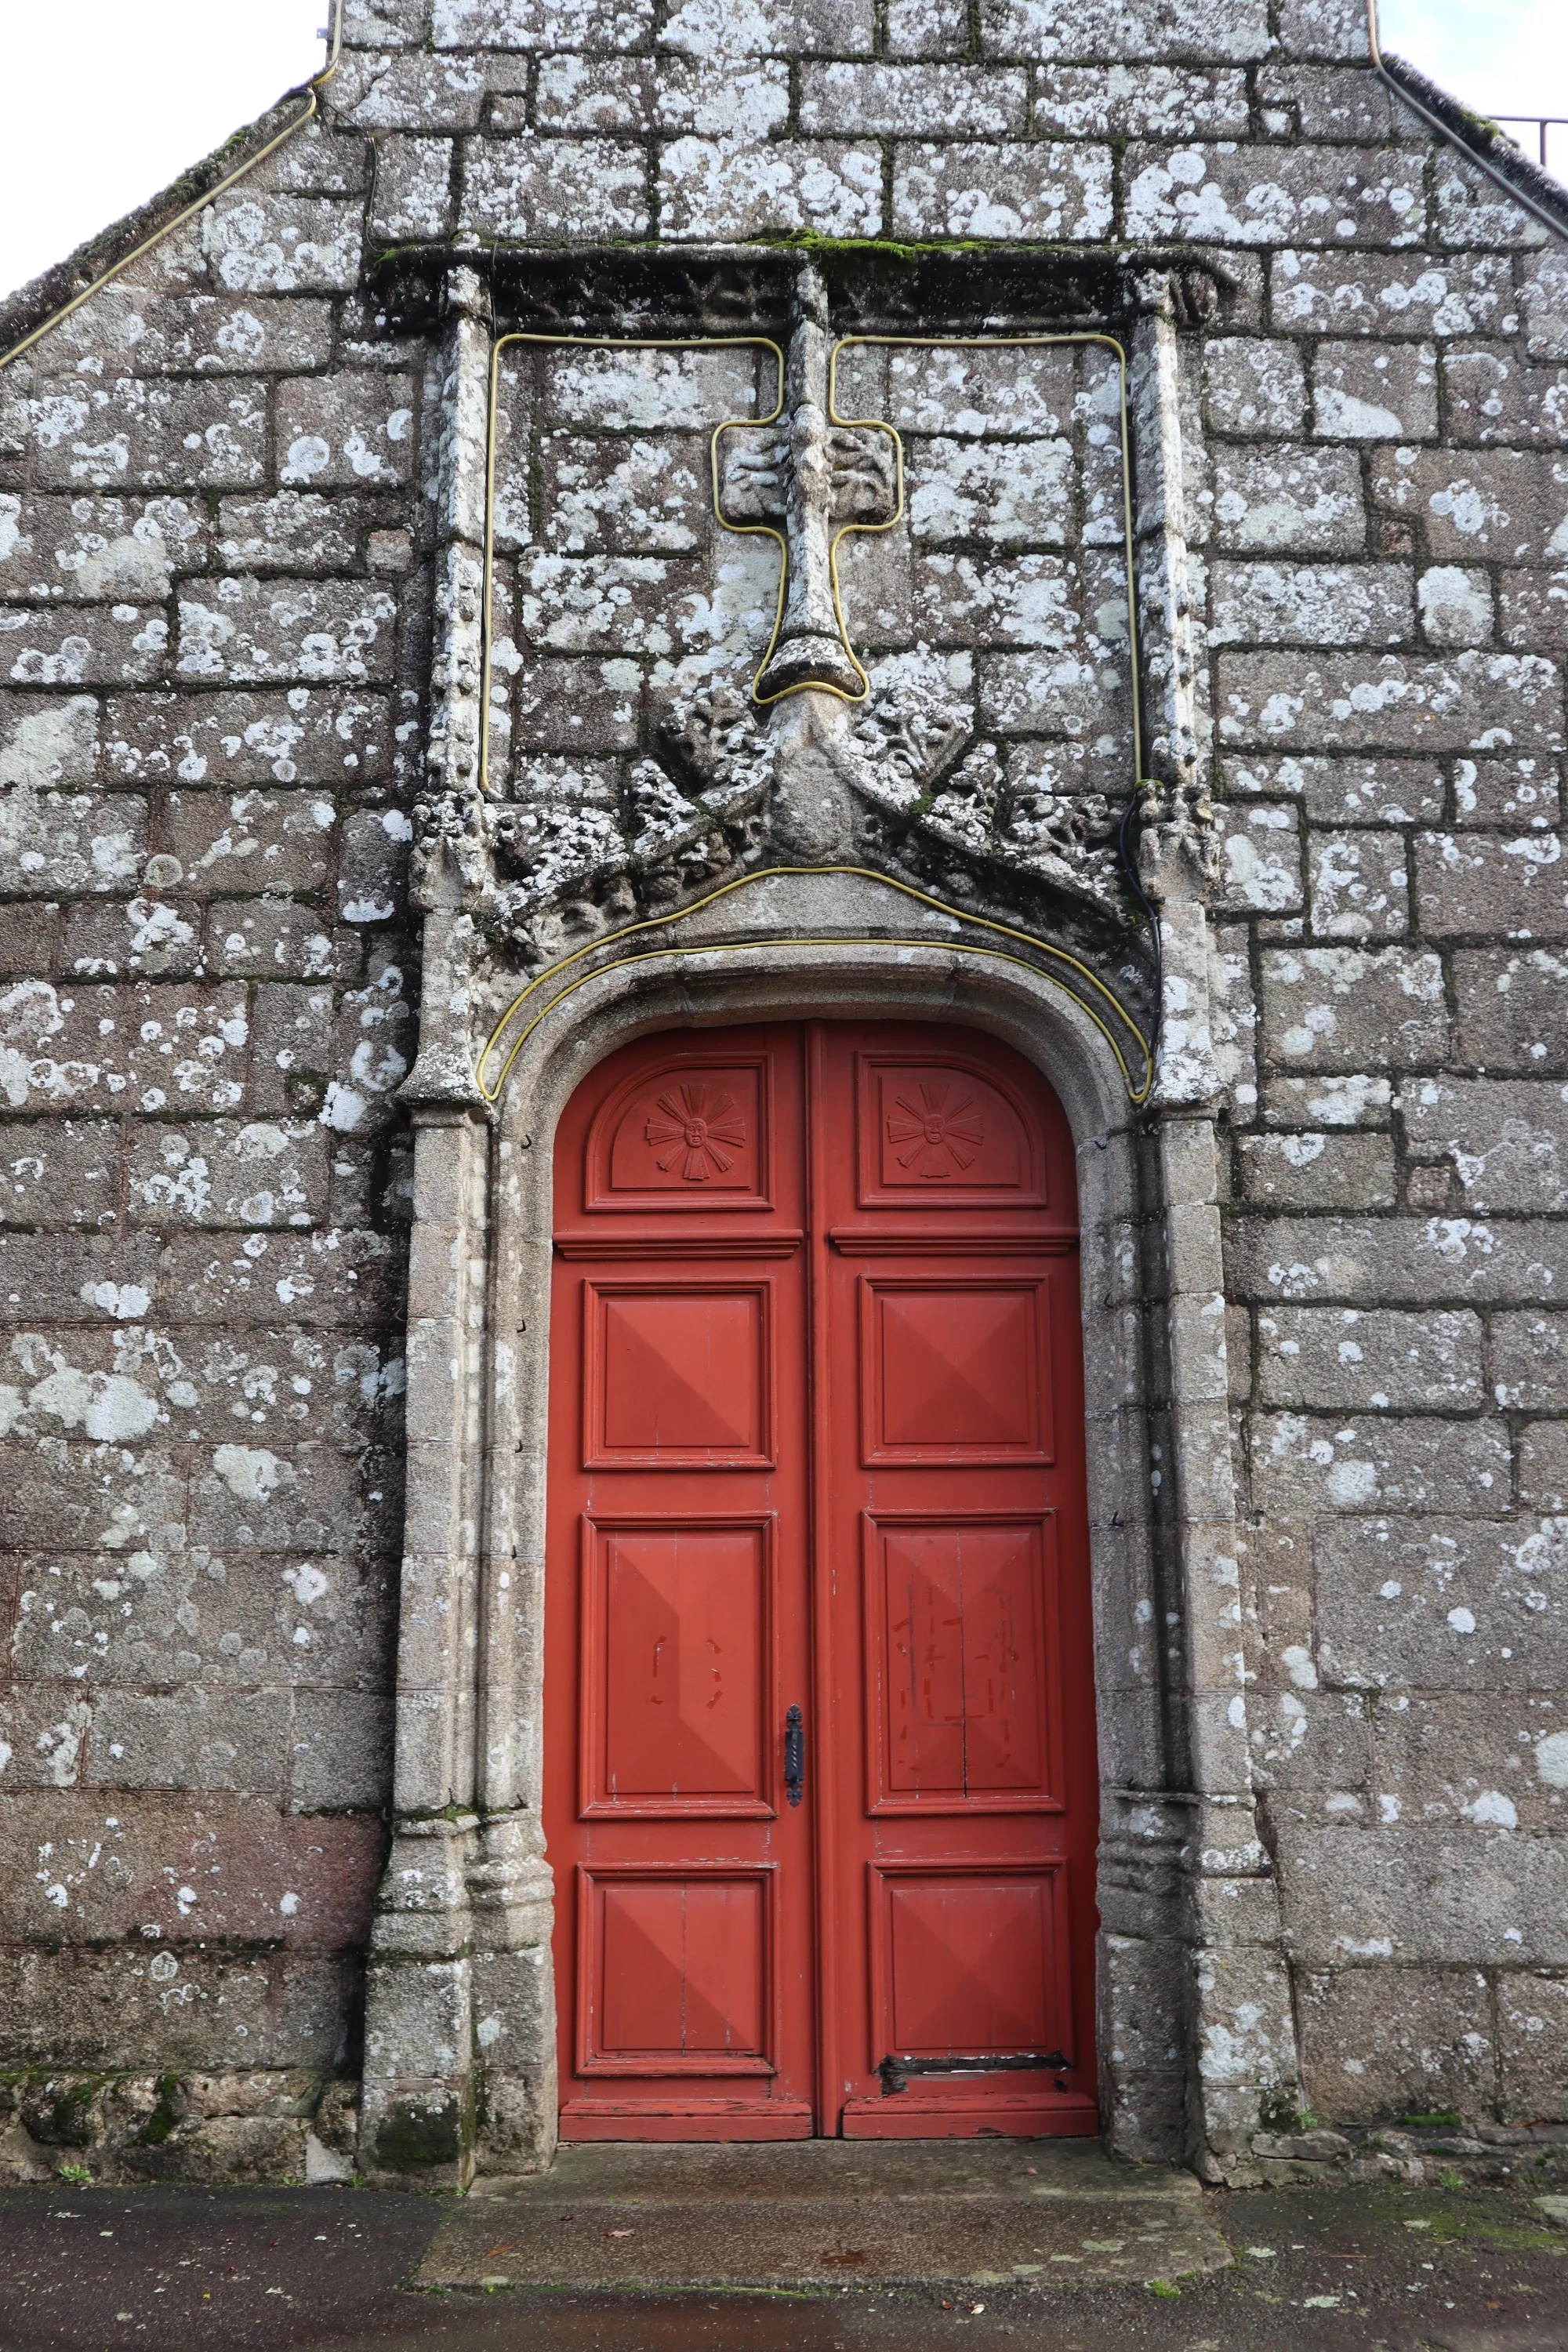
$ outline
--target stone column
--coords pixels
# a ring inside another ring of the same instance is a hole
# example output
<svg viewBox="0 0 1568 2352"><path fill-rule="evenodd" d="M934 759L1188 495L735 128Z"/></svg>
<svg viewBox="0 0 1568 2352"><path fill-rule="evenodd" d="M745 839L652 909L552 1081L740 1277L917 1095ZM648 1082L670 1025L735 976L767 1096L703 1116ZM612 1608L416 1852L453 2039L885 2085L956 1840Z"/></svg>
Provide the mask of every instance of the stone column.
<svg viewBox="0 0 1568 2352"><path fill-rule="evenodd" d="M468 995L475 861L482 838L478 795L485 467L489 341L481 288L470 270L452 273L430 465L436 496L437 646L427 771L434 804L470 813L470 824L422 841L414 879L426 920L420 1052L401 1096L416 1124L415 1187L407 1308L406 1505L399 1610L393 1847L377 1901L367 1974L365 2053L360 2133L360 2168L380 2182L433 2189L465 2185L472 2171L475 2112L472 1929L467 1874L479 1851L475 1652L479 1622L479 1441L484 1412L485 1243L489 1129L473 1076Z"/></svg>
<svg viewBox="0 0 1568 2352"><path fill-rule="evenodd" d="M473 1653L477 1611L476 1471L482 1398L479 1362L484 1302L483 1207L488 1138L486 1124L467 1106L436 1104L416 1110L414 1224L409 1267L405 1536L400 1584L393 1843L371 1933L360 2143L361 2168L380 2181L433 2189L465 2185L471 2170L474 2125L472 1930L466 1874L477 1848Z"/></svg>
<svg viewBox="0 0 1568 2352"><path fill-rule="evenodd" d="M393 1852L378 1899L369 1969L360 2163L376 2179L425 2188L464 2186L475 2169L530 2170L550 2157L556 2126L551 1884L539 1821L538 1708L524 1705L526 1610L542 1588L537 1563L523 1593L511 1473L516 1328L498 1328L491 1248L494 1139L476 1076L477 978L484 963L476 914L489 882L489 819L482 786L484 572L491 337L487 289L470 268L451 271L429 473L436 517L434 700L414 881L424 919L420 1051L400 1096L416 1126L416 1174L407 1318L407 1505L400 1606Z"/></svg>
<svg viewBox="0 0 1568 2352"><path fill-rule="evenodd" d="M1187 1788L1129 1793L1121 1831L1124 1864L1142 1850L1154 1863L1146 1897L1162 1918L1180 1910L1190 1953L1186 2045L1192 2055L1187 2154L1209 2178L1222 2178L1246 2157L1252 2136L1296 2116L1300 2104L1298 2063L1276 1877L1259 1836L1248 1749L1237 1515L1231 1455L1215 1118L1221 1091L1211 1032L1206 886L1212 877L1212 823L1194 688L1194 667L1183 474L1181 355L1168 284L1146 280L1131 370L1137 478L1136 530L1149 778L1144 795L1143 880L1161 923L1163 1029L1144 1161L1151 1217L1143 1266L1150 1323L1152 1477L1164 1580L1173 1711L1167 1737L1172 1769L1184 1772Z"/></svg>

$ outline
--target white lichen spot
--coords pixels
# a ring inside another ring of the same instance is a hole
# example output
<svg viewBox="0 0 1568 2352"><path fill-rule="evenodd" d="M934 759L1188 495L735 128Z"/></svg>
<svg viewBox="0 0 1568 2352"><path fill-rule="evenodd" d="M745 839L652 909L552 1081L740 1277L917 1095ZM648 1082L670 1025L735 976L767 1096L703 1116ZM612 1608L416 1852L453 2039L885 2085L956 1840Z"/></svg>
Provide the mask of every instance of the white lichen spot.
<svg viewBox="0 0 1568 2352"><path fill-rule="evenodd" d="M1462 1815L1479 1824L1512 1830L1518 1826L1517 1808L1505 1793L1495 1790L1485 1790L1461 1808Z"/></svg>
<svg viewBox="0 0 1568 2352"><path fill-rule="evenodd" d="M264 1504L290 1474L289 1465L268 1449L225 1444L216 1449L213 1457L213 1469L239 1501Z"/></svg>

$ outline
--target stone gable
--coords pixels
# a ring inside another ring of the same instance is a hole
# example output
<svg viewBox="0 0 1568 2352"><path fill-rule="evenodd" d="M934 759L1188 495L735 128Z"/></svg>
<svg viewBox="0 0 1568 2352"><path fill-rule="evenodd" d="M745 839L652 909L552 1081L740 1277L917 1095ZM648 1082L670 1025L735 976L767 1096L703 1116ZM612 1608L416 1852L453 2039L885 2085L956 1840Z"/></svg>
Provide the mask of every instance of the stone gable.
<svg viewBox="0 0 1568 2352"><path fill-rule="evenodd" d="M1418 2165L1401 2116L1454 2113L1448 2164L1568 2117L1568 1083L1561 807L1568 616L1568 196L1409 69L1375 60L1362 0L344 0L336 67L179 189L7 306L0 372L0 2167L28 2179L79 2159L102 2177L464 2179L547 2159L554 2132L549 1865L539 1835L542 1321L549 1135L574 1064L636 1026L737 1015L745 985L777 1012L858 1003L977 1019L1037 1045L1080 1143L1100 1674L1102 2110L1114 2146L1235 2180ZM581 991L535 1032L518 1000L560 965ZM658 925L635 979L614 945L631 924Z"/></svg>

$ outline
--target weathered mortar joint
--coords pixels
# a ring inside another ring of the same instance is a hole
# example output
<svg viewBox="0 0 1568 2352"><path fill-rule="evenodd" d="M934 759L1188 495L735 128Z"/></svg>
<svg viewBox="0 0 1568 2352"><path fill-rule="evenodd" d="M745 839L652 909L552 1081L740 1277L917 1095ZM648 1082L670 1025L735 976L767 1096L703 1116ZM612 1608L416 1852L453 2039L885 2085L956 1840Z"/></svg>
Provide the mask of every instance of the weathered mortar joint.
<svg viewBox="0 0 1568 2352"><path fill-rule="evenodd" d="M1550 2125L1516 2128L1482 2125L1459 2129L1449 2125L1363 2125L1257 2132L1247 2148L1218 2159L1215 2184L1240 2189L1342 2182L1358 2185L1400 2182L1409 2186L1527 2184L1538 2191L1558 2189L1568 2178L1568 2126Z"/></svg>

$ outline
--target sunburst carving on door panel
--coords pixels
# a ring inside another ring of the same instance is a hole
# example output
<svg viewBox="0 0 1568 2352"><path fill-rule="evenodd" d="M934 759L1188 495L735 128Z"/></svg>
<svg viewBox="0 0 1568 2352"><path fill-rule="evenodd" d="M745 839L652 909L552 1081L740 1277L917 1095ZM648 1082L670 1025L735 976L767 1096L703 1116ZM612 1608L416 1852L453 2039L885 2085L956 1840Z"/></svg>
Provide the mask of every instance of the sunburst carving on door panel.
<svg viewBox="0 0 1568 2352"><path fill-rule="evenodd" d="M963 1094L953 1084L924 1079L918 1086L918 1103L905 1094L898 1095L885 1125L897 1166L928 1181L967 1171L973 1165L985 1137L984 1122L972 1093Z"/></svg>
<svg viewBox="0 0 1568 2352"><path fill-rule="evenodd" d="M772 1073L767 1055L690 1055L657 1061L613 1095L595 1118L587 1144L584 1207L590 1210L749 1211L769 1206Z"/></svg>
<svg viewBox="0 0 1568 2352"><path fill-rule="evenodd" d="M644 1127L645 1139L654 1149L655 1163L662 1174L676 1171L685 1183L704 1182L715 1174L728 1175L747 1139L747 1127L731 1093L695 1079L661 1094Z"/></svg>
<svg viewBox="0 0 1568 2352"><path fill-rule="evenodd" d="M938 1195L956 1205L1004 1209L1046 1206L1045 1155L1033 1122L1002 1076L966 1061L929 1060L896 1052L858 1056L857 1088L860 1206L916 1206Z"/></svg>

